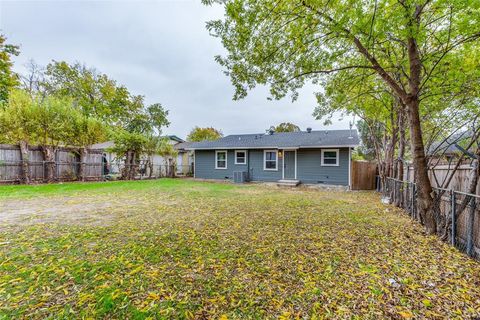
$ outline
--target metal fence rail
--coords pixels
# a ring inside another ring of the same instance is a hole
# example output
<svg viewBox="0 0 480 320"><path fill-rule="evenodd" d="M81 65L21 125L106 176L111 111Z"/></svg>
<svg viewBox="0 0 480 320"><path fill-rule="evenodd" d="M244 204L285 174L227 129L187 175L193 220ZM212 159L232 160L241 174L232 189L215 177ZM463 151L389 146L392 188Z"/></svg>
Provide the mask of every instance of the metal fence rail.
<svg viewBox="0 0 480 320"><path fill-rule="evenodd" d="M99 162L88 162L84 163L76 162L66 162L28 161L28 168L29 177L32 182L40 183L48 181L48 173L53 163L53 180L58 182L77 181L81 179L80 174L82 164L84 172L83 176L86 181L97 181L121 179L125 177L126 172L130 173L129 178L134 180L151 179L156 179L166 177L193 176L193 165L175 165L177 164L166 165L152 164L145 160L133 165L127 166L122 162L113 162L106 164ZM18 183L22 182L23 161L0 161L0 183Z"/></svg>
<svg viewBox="0 0 480 320"><path fill-rule="evenodd" d="M449 189L433 188L434 194L434 214L437 224L437 233L443 241L447 242L454 246L471 257L480 260L480 220L478 216L480 209L480 195L466 193ZM406 210L413 219L423 224L423 222L417 211L416 206L417 195L415 183L400 180L392 178L386 178L383 183L380 183L380 190L384 200Z"/></svg>

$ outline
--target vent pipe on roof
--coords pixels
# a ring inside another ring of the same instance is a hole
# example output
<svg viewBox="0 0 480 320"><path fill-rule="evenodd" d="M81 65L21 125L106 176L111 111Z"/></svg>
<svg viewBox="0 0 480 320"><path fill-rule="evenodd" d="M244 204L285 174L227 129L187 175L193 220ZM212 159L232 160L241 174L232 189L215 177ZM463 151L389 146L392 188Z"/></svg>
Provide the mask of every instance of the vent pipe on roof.
<svg viewBox="0 0 480 320"><path fill-rule="evenodd" d="M307 127L307 129L306 129L308 133L311 133L312 129L311 127Z"/></svg>

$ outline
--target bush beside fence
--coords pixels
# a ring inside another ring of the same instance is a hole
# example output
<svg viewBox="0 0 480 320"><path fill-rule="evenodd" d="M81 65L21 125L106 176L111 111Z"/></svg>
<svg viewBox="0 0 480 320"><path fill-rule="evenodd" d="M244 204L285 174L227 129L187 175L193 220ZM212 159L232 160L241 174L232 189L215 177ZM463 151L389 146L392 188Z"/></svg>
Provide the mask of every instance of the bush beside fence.
<svg viewBox="0 0 480 320"><path fill-rule="evenodd" d="M449 243L475 259L480 260L480 220L478 216L480 209L480 195L466 193L449 189L433 188L435 194L434 207L434 212L438 227L438 234L442 240ZM384 183L380 183L380 188L383 198L401 208L405 209L413 219L423 224L423 223L416 209L416 201L417 195L415 183L403 181L391 178L386 178Z"/></svg>

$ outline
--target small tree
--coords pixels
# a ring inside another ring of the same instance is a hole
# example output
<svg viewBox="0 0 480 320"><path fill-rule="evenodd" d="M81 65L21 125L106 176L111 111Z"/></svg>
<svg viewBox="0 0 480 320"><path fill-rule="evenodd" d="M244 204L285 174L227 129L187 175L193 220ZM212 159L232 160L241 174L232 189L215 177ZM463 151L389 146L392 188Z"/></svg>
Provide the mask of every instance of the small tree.
<svg viewBox="0 0 480 320"><path fill-rule="evenodd" d="M208 140L215 140L220 138L223 137L223 133L221 131L211 127L199 128L201 127L195 126L190 132L187 137L187 141L194 142L196 142Z"/></svg>
<svg viewBox="0 0 480 320"><path fill-rule="evenodd" d="M140 156L144 153L145 148L148 142L148 138L143 134L134 132L130 132L123 129L117 129L114 133L114 146L108 149L108 151L124 157L124 162L125 166L121 171L121 175L122 179L127 180L133 180L137 172L138 164L140 160Z"/></svg>
<svg viewBox="0 0 480 320"><path fill-rule="evenodd" d="M80 166L78 176L81 181L85 181L86 177L86 160L88 152L88 147L96 143L107 140L107 128L101 121L95 118L86 116L76 111L73 115L73 127L72 129L75 134L72 137L70 143L78 148Z"/></svg>
<svg viewBox="0 0 480 320"><path fill-rule="evenodd" d="M173 145L171 144L170 144L169 140L165 138L161 138L158 145L157 150L157 154L158 154L163 157L165 166L167 171L167 176L173 177L175 170L168 165L168 158L171 157L176 158L177 154L178 156L178 151L174 149Z"/></svg>
<svg viewBox="0 0 480 320"><path fill-rule="evenodd" d="M36 130L36 139L40 145L44 156L45 166L45 179L48 183L53 181L56 167L55 155L59 145L68 141L72 141L75 134L73 127L74 119L76 111L73 107L70 99L64 98L59 98L50 96L42 99L34 99L35 106L34 109L34 123Z"/></svg>
<svg viewBox="0 0 480 320"><path fill-rule="evenodd" d="M0 134L5 142L19 144L21 157L21 178L22 182L27 184L30 183L29 160L29 145L35 141L37 128L35 124L35 111L36 106L34 102L26 92L19 90L15 90L9 93L8 103L4 107L0 107Z"/></svg>

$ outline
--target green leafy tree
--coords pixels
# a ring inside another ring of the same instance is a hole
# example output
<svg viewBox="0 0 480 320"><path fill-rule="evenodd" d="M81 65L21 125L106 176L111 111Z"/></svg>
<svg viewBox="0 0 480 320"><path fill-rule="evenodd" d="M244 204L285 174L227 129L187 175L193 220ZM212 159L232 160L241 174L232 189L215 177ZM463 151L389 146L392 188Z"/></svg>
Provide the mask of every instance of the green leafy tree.
<svg viewBox="0 0 480 320"><path fill-rule="evenodd" d="M447 2L443 0L355 1L304 0L300 1L280 0L204 0L206 4L221 3L225 8L225 19L208 22L208 28L213 35L220 38L228 53L225 57L216 57L217 61L226 69L236 90L234 98L243 98L254 86L269 84L271 96L278 99L291 92L294 99L298 96L298 89L308 82L323 84L335 73L342 72L361 81L362 77L373 73L398 101L404 103L408 119L411 147L416 176L418 196L417 209L429 233L436 233L436 221L433 209L432 187L429 177L421 124L422 98L428 95L437 94L448 88L459 88L455 82L467 82L473 70L479 70L478 56L480 31L480 4L476 1L453 0ZM466 61L468 68L452 68L452 63L457 62L463 67Z"/></svg>
<svg viewBox="0 0 480 320"><path fill-rule="evenodd" d="M81 181L86 181L86 164L88 153L88 148L93 144L107 140L108 134L108 128L99 120L95 118L86 116L83 114L77 111L72 114L72 130L74 134L68 142L78 148L79 160L79 169L78 176Z"/></svg>
<svg viewBox="0 0 480 320"><path fill-rule="evenodd" d="M144 134L136 132L132 132L122 129L117 129L113 135L114 147L109 148L109 152L115 153L115 154L124 158L124 166L121 171L122 180L132 180L135 178L139 165L140 157L149 145L149 138Z"/></svg>
<svg viewBox="0 0 480 320"><path fill-rule="evenodd" d="M6 103L8 100L9 91L15 87L19 84L19 79L17 74L12 71L13 62L11 60L12 56L16 56L19 54L19 50L18 46L7 44L5 36L0 34L0 103Z"/></svg>
<svg viewBox="0 0 480 320"><path fill-rule="evenodd" d="M167 127L171 124L168 120L168 115L169 111L163 108L163 107L160 103L156 103L151 105L147 107L146 113L148 116L151 123L151 125L156 134L159 135L162 133L162 128Z"/></svg>
<svg viewBox="0 0 480 320"><path fill-rule="evenodd" d="M169 165L168 159L172 158L176 158L178 154L178 151L174 149L174 147L167 138L160 138L156 153L163 157L167 176L173 177L175 173L175 168Z"/></svg>
<svg viewBox="0 0 480 320"><path fill-rule="evenodd" d="M209 140L215 140L220 138L224 136L223 135L221 131L216 129L212 127L207 127L203 128L196 126L190 132L187 137L187 141L194 142L204 141Z"/></svg>
<svg viewBox="0 0 480 320"><path fill-rule="evenodd" d="M22 182L27 184L30 183L29 160L29 145L36 142L37 128L35 120L36 118L36 111L37 105L25 91L19 90L12 90L9 95L7 104L0 108L0 135L2 142L7 143L18 144L20 148L21 162L21 168Z"/></svg>
<svg viewBox="0 0 480 320"><path fill-rule="evenodd" d="M77 108L81 110L84 115L88 116L92 116L101 120L108 125L121 125L129 122L132 116L142 111L143 105L143 96L132 96L125 86L118 85L115 80L111 79L106 75L99 72L93 68L89 68L79 63L72 64L62 61L54 61L47 66L40 86L42 91L49 95L54 95L62 97L68 97L73 100Z"/></svg>
<svg viewBox="0 0 480 320"><path fill-rule="evenodd" d="M36 140L42 148L45 164L45 179L48 183L54 181L56 166L55 154L59 146L73 140L75 135L77 134L74 130L74 122L76 110L73 106L71 99L49 96L34 99L35 107L33 116L36 129Z"/></svg>
<svg viewBox="0 0 480 320"><path fill-rule="evenodd" d="M275 132L297 132L301 131L299 126L296 125L292 123L286 122L282 123L281 123L275 127Z"/></svg>

